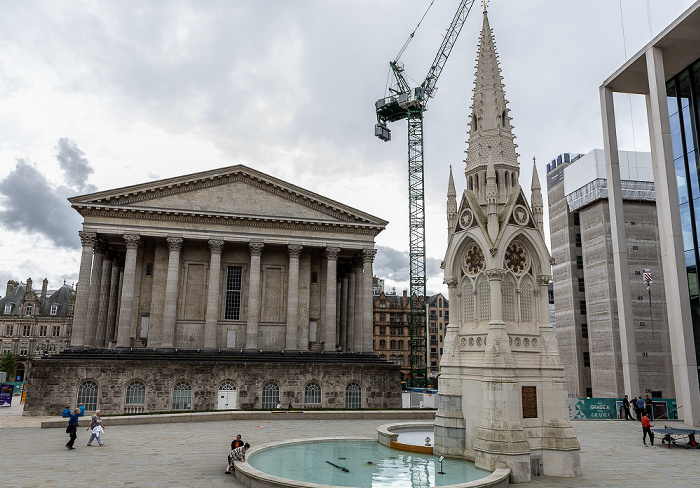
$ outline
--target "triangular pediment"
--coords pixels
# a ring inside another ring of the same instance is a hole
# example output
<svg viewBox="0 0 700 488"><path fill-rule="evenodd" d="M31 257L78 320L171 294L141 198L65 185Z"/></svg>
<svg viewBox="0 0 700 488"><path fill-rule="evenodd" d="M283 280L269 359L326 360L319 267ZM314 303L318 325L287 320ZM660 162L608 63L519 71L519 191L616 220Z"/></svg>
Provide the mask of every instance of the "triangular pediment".
<svg viewBox="0 0 700 488"><path fill-rule="evenodd" d="M80 196L68 199L76 210L100 208L104 209L133 210L144 212L192 214L257 219L270 219L335 224L374 225L384 227L388 222L330 199L244 166L239 165L225 168Z"/></svg>

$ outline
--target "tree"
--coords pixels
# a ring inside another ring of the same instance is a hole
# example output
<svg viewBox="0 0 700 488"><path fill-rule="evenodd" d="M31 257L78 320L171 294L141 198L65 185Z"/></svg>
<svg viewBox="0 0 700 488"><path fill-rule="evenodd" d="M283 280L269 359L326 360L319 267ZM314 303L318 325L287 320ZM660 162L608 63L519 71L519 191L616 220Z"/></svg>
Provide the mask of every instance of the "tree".
<svg viewBox="0 0 700 488"><path fill-rule="evenodd" d="M9 351L6 351L0 359L0 372L7 372L8 381L12 381L14 377L15 367L17 360L15 356Z"/></svg>

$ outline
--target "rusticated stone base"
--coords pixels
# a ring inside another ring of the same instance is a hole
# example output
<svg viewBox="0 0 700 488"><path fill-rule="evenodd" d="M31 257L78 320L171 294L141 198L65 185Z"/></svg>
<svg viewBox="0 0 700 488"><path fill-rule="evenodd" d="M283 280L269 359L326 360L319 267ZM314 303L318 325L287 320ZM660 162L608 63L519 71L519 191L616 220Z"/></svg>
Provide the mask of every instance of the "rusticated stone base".
<svg viewBox="0 0 700 488"><path fill-rule="evenodd" d="M336 354L228 353L184 351L174 352L135 351L131 352L103 351L69 352L34 361L26 400L25 415L57 415L66 405L75 406L80 383L90 381L97 384L97 407L105 416L126 413L125 399L127 386L136 380L145 384L145 401L142 412L172 411L173 387L182 382L191 384L191 411L217 410L218 390L225 383L233 383L237 392L237 404L228 408L251 409L262 408L262 387L271 381L279 386L279 399L285 409L290 402L296 408L346 408L346 387L351 383L361 385L361 408L401 408L400 367L383 361L372 355L358 354ZM311 381L321 386L321 404L304 404L304 389Z"/></svg>

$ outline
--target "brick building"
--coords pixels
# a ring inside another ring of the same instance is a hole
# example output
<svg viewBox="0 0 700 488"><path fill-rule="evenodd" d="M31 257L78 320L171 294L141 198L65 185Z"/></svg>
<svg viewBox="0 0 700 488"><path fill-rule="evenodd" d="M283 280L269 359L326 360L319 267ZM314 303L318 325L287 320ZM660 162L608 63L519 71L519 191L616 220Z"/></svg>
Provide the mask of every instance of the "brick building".
<svg viewBox="0 0 700 488"><path fill-rule="evenodd" d="M449 320L449 301L440 293L430 297L427 302L427 306L429 341L428 345L429 355L429 375L432 377L437 377L440 361L443 353L444 339L445 334Z"/></svg>

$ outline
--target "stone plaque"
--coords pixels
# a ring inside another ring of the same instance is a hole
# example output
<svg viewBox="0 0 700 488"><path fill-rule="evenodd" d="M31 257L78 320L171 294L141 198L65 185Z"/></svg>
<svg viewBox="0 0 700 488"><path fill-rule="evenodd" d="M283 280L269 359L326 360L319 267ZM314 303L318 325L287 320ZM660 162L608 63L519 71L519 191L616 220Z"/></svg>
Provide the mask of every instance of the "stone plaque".
<svg viewBox="0 0 700 488"><path fill-rule="evenodd" d="M522 386L522 404L523 418L537 418L537 398L536 387L532 386Z"/></svg>

